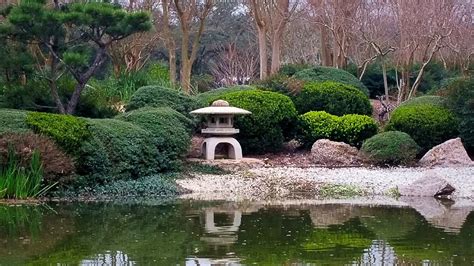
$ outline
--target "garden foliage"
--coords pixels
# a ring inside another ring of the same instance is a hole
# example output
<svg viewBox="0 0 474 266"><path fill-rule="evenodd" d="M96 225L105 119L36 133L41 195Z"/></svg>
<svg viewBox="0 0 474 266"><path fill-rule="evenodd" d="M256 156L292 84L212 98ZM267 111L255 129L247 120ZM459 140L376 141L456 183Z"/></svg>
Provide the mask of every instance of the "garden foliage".
<svg viewBox="0 0 474 266"><path fill-rule="evenodd" d="M255 90L244 90L216 96L214 99L210 99L210 102L217 99L222 99L227 101L233 106L245 109L253 113L250 115L236 117L236 127L240 129L240 133L237 136L245 153L261 153L272 152L280 150L285 139L292 139L294 130L294 124L297 114L293 102L286 96L274 92Z"/></svg>
<svg viewBox="0 0 474 266"><path fill-rule="evenodd" d="M83 141L90 137L90 134L86 120L81 118L76 117L69 115L63 115L35 112L31 112L27 114L26 123L37 133L46 135L54 139L57 144L70 153L74 153L81 145Z"/></svg>
<svg viewBox="0 0 474 266"><path fill-rule="evenodd" d="M127 111L135 110L144 107L170 107L183 114L188 115L190 111L191 111L198 107L198 103L191 97L177 90L160 86L146 86L140 88L134 93L126 107Z"/></svg>
<svg viewBox="0 0 474 266"><path fill-rule="evenodd" d="M235 92L247 90L253 90L256 88L252 86L243 85L239 85L237 86L225 87L212 90L202 93L198 94L196 97L197 100L203 108L211 104L213 100L220 99L220 97L230 93Z"/></svg>
<svg viewBox="0 0 474 266"><path fill-rule="evenodd" d="M474 78L466 78L464 79L459 79L451 83L446 89L446 103L449 109L455 113L459 120L459 132L464 144L469 151L474 151Z"/></svg>
<svg viewBox="0 0 474 266"><path fill-rule="evenodd" d="M0 135L1 133L10 132L28 132L29 128L27 124L26 123L27 112L19 110L7 109L0 109Z"/></svg>
<svg viewBox="0 0 474 266"><path fill-rule="evenodd" d="M340 69L335 68L318 66L319 67L315 67L299 71L293 77L297 79L309 82L318 82L331 81L338 82L353 86L363 92L364 94L369 95L368 89L354 76L348 72Z"/></svg>
<svg viewBox="0 0 474 266"><path fill-rule="evenodd" d="M378 129L376 122L370 117L363 115L352 114L341 116L341 117L329 114L323 111L312 111L299 116L298 139L305 147L311 147L316 140L323 139L329 139L335 141L341 141L354 146L360 147L360 146L364 140L376 134Z"/></svg>
<svg viewBox="0 0 474 266"><path fill-rule="evenodd" d="M448 109L430 104L422 104L416 105L400 106L393 112L390 120L386 128L388 130L402 131L410 135L421 148L425 152L434 146L457 136L458 134L458 121L454 114Z"/></svg>
<svg viewBox="0 0 474 266"><path fill-rule="evenodd" d="M372 115L372 107L368 97L359 90L352 86L341 83L328 81L316 83L311 82L304 85L300 94L296 96L294 101L297 109L301 115L310 111L325 111L331 114L341 116L347 114L353 114Z"/></svg>
<svg viewBox="0 0 474 266"><path fill-rule="evenodd" d="M376 135L364 141L361 150L362 155L371 163L378 165L408 165L413 163L420 148L414 140L406 133L398 131L388 131Z"/></svg>
<svg viewBox="0 0 474 266"><path fill-rule="evenodd" d="M402 103L400 106L414 106L418 105L425 104L431 105L439 107L446 107L445 98L438 96L427 95L425 96L416 97Z"/></svg>

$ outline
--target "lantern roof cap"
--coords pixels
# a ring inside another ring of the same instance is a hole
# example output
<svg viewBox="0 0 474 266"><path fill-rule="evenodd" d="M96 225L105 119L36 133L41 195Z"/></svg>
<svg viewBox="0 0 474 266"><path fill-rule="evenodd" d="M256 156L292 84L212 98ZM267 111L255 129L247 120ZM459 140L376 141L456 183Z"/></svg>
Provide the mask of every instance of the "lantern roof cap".
<svg viewBox="0 0 474 266"><path fill-rule="evenodd" d="M239 108L235 107L231 107L229 103L227 101L223 100L215 100L211 105L211 106L194 110L190 112L191 114L204 115L210 115L214 114L221 115L233 115L231 114L240 115L244 115L251 114L251 112L244 109Z"/></svg>

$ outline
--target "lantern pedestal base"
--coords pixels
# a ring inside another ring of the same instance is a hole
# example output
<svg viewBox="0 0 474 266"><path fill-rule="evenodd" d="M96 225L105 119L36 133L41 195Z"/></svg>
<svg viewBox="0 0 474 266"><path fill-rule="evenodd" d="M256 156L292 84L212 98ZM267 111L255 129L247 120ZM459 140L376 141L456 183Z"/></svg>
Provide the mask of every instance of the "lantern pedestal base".
<svg viewBox="0 0 474 266"><path fill-rule="evenodd" d="M206 160L215 160L215 153L217 145L222 144L228 144L228 158L237 160L242 159L242 149L240 144L235 138L229 137L210 137L206 138L202 144L201 151L204 156Z"/></svg>

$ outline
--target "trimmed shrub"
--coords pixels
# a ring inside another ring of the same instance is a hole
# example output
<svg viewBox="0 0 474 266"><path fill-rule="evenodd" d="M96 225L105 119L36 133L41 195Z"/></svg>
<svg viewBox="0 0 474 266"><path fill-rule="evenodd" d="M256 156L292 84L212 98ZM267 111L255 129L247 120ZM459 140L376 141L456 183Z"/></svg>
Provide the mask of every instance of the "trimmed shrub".
<svg viewBox="0 0 474 266"><path fill-rule="evenodd" d="M154 139L154 143L160 154L159 161L159 168L162 170L173 170L177 168L179 164L179 159L185 155L190 145L191 137L190 131L193 126L193 122L180 113L170 108L143 108L123 114L117 117L117 119L129 122L133 124L137 125L151 133Z"/></svg>
<svg viewBox="0 0 474 266"><path fill-rule="evenodd" d="M468 78L464 79L460 79L452 82L446 89L446 103L449 109L453 111L458 118L460 123L459 126L460 135L462 139L465 146L471 153L474 152L474 78Z"/></svg>
<svg viewBox="0 0 474 266"><path fill-rule="evenodd" d="M189 115L189 112L197 108L198 104L193 98L177 90L159 86L146 86L140 88L134 93L126 107L127 111L135 110L144 107L168 107L172 108L181 113L185 115Z"/></svg>
<svg viewBox="0 0 474 266"><path fill-rule="evenodd" d="M386 128L389 131L401 131L409 134L422 149L422 151L426 151L439 144L458 135L458 121L452 112L448 109L428 104L419 104L421 105L400 106L393 112L390 120Z"/></svg>
<svg viewBox="0 0 474 266"><path fill-rule="evenodd" d="M345 115L341 117L329 114L323 111L312 111L299 116L299 122L297 139L306 147L309 148L319 139L329 139L335 141L341 141L354 146L360 147L363 141L364 140L376 134L378 129L375 121L370 117L362 115Z"/></svg>
<svg viewBox="0 0 474 266"><path fill-rule="evenodd" d="M331 81L338 82L353 86L361 91L366 95L369 95L368 89L354 76L348 72L340 69L335 68L318 66L318 67L309 68L298 72L293 76L294 78L309 82L318 82Z"/></svg>
<svg viewBox="0 0 474 266"><path fill-rule="evenodd" d="M299 116L299 126L298 139L304 146L308 148L312 146L314 142L320 139L330 139L334 140L339 126L339 117L329 114L323 111L312 111Z"/></svg>
<svg viewBox="0 0 474 266"><path fill-rule="evenodd" d="M264 90L276 92L286 95L293 99L297 95L300 93L303 86L305 82L283 74L275 74L261 81L259 81L254 85L258 88Z"/></svg>
<svg viewBox="0 0 474 266"><path fill-rule="evenodd" d="M419 96L421 97L416 97L402 103L400 106L411 106L425 104L441 107L445 107L446 106L444 98L439 96Z"/></svg>
<svg viewBox="0 0 474 266"><path fill-rule="evenodd" d="M406 133L398 131L388 131L376 135L366 140L361 147L361 154L371 163L378 165L408 165L414 162L417 154L420 148L414 140Z"/></svg>
<svg viewBox="0 0 474 266"><path fill-rule="evenodd" d="M27 112L19 110L4 109L0 109L0 134L7 132L27 132L29 131L29 127L26 123Z"/></svg>
<svg viewBox="0 0 474 266"><path fill-rule="evenodd" d="M52 184L55 182L65 183L71 179L74 172L74 165L72 159L59 148L53 141L46 137L39 135L29 132L31 133L23 133L19 134L15 133L7 133L0 136L0 161L6 161L8 150L11 146L19 161L19 165L23 167L28 168L31 162L34 150L39 153L43 169L44 179L47 184Z"/></svg>
<svg viewBox="0 0 474 266"><path fill-rule="evenodd" d="M313 66L309 64L293 64L289 63L291 64L285 64L281 66L278 72L280 74L291 76L295 74L300 71L311 68Z"/></svg>
<svg viewBox="0 0 474 266"><path fill-rule="evenodd" d="M85 155L89 156L88 161L89 164L97 167L101 167L104 172L102 178L123 179L136 178L157 173L160 169L160 154L156 147L153 135L148 131L134 124L124 121L113 119L91 119L89 122L90 129L94 138L94 142L89 144L86 151L96 148L97 152Z"/></svg>
<svg viewBox="0 0 474 266"><path fill-rule="evenodd" d="M37 133L46 135L50 137L60 146L67 151L73 153L80 147L83 141L90 137L90 132L86 120L81 118L76 117L69 115L62 115L46 113L31 112L27 114L26 123Z"/></svg>
<svg viewBox="0 0 474 266"><path fill-rule="evenodd" d="M235 86L223 88L220 88L201 93L196 96L197 101L199 101L200 105L205 107L209 105L213 101L220 98L220 97L230 93L235 92L247 90L253 90L256 88L252 86L242 85L238 85L240 86Z"/></svg>
<svg viewBox="0 0 474 266"><path fill-rule="evenodd" d="M357 89L351 86L341 83L329 81L320 83L309 83L305 84L300 94L296 97L294 102L299 113L302 114L312 111L325 111L331 114L339 116L347 114L353 114L372 115L372 107L370 103L369 98Z"/></svg>
<svg viewBox="0 0 474 266"><path fill-rule="evenodd" d="M340 121L340 125L338 128L337 136L336 138L340 140L353 146L360 147L365 139L369 138L375 135L378 131L378 127L376 123L373 118L363 115L351 114L341 116Z"/></svg>
<svg viewBox="0 0 474 266"><path fill-rule="evenodd" d="M180 160L186 153L190 143L190 131L193 122L180 113L170 108L154 108L148 107L121 114L115 119L100 119L88 120L92 137L83 144L80 149L77 169L78 173L86 178L85 183L102 183L111 179L115 180L122 179L134 179L170 170L176 170L180 165Z"/></svg>
<svg viewBox="0 0 474 266"><path fill-rule="evenodd" d="M251 111L251 115L236 117L235 123L240 132L237 136L242 146L245 153L255 153L259 154L269 152L274 152L280 150L285 139L291 139L294 135L294 125L297 113L293 103L289 97L277 93L257 90L245 90L217 96L219 97L210 100L210 102L218 98L228 101L232 106L239 107Z"/></svg>

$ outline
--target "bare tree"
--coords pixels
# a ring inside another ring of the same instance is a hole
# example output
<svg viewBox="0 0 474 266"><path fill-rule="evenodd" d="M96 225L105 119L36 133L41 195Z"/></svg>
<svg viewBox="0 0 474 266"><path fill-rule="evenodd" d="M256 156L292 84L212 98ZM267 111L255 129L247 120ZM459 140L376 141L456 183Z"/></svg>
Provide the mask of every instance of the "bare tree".
<svg viewBox="0 0 474 266"><path fill-rule="evenodd" d="M216 79L221 85L225 86L239 84L246 84L256 76L258 67L258 59L253 51L253 47L249 46L245 49L239 50L234 43L229 43L229 44L221 48L216 59L211 64L211 71Z"/></svg>
<svg viewBox="0 0 474 266"><path fill-rule="evenodd" d="M397 28L392 25L396 25L395 18L391 8L386 5L386 0L376 0L372 1L363 1L356 20L359 27L359 39L361 42L359 46L355 45L354 47L361 47L363 52L354 54L361 54L363 59L359 60L358 69L360 81L362 79L366 71L368 65L372 62L378 59L381 62L384 85L385 99L388 99L389 95L389 91L387 77L387 68L386 70L387 57L392 53L396 51L395 43L395 39L398 33Z"/></svg>
<svg viewBox="0 0 474 266"><path fill-rule="evenodd" d="M456 9L456 4L451 0L422 0L416 1L390 0L391 8L393 8L399 30L398 46L396 58L401 69L401 77L398 85L399 91L398 102L406 101L416 94L427 65L431 62L435 55L442 47L446 45L446 41L452 32L452 28L451 19ZM416 62L420 62L421 66L413 84L410 84L410 71Z"/></svg>
<svg viewBox="0 0 474 266"><path fill-rule="evenodd" d="M319 27L321 34L321 47L322 61L323 65L336 67L339 68L344 68L347 64L349 57L349 49L354 38L355 28L355 18L363 0L352 0L348 1L340 0L310 0L310 7L312 8L313 20Z"/></svg>

